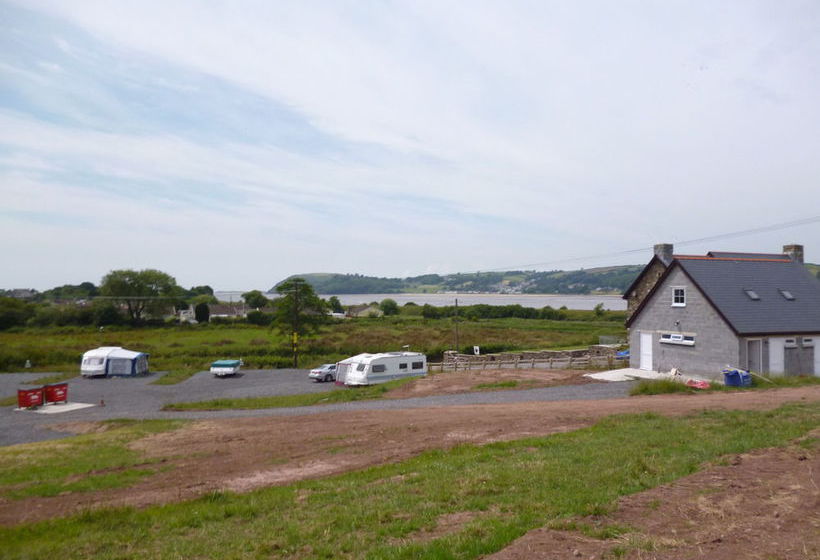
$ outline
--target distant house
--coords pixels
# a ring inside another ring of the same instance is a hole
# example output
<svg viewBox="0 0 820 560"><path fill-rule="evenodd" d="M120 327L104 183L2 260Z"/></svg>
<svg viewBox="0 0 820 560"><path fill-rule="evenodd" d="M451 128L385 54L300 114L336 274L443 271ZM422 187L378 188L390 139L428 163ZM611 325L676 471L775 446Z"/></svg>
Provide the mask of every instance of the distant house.
<svg viewBox="0 0 820 560"><path fill-rule="evenodd" d="M820 282L804 268L802 245L787 245L780 254L710 252L703 256L672 255L672 245L655 246L655 255L623 296L628 302L628 326L631 351L630 366L646 370L665 371L676 368L686 373L716 376L727 364L773 375L820 374L820 352L814 349L820 338Z"/></svg>
<svg viewBox="0 0 820 560"><path fill-rule="evenodd" d="M363 304L350 307L347 312L347 316L360 318L363 317L380 317L384 315L383 311L375 304Z"/></svg>
<svg viewBox="0 0 820 560"><path fill-rule="evenodd" d="M235 305L231 304L209 304L210 315L209 316L209 320L213 320L214 318L229 319L234 319L245 318L247 315L247 311L244 304Z"/></svg>

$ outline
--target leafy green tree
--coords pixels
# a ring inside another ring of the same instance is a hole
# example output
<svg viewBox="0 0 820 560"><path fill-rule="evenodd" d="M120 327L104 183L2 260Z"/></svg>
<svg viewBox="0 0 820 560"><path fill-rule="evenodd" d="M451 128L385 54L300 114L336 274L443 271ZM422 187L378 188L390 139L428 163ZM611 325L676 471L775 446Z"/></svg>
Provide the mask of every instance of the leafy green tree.
<svg viewBox="0 0 820 560"><path fill-rule="evenodd" d="M97 326L105 326L118 324L123 322L123 317L118 308L109 301L101 300L96 300L93 305L94 324Z"/></svg>
<svg viewBox="0 0 820 560"><path fill-rule="evenodd" d="M424 304L422 308L422 316L426 319L436 319L441 317L441 314L437 308L429 304Z"/></svg>
<svg viewBox="0 0 820 560"><path fill-rule="evenodd" d="M276 309L272 325L277 327L280 332L291 334L293 357L293 368L298 367L298 359L299 337L317 330L327 320L326 311L326 302L316 295L311 285L301 278L291 278L280 284L275 288L281 297L276 300Z"/></svg>
<svg viewBox="0 0 820 560"><path fill-rule="evenodd" d="M16 326L21 326L25 325L29 318L33 317L35 310L34 305L30 304L18 299L9 297L0 297L0 330L7 329Z"/></svg>
<svg viewBox="0 0 820 560"><path fill-rule="evenodd" d="M379 307L385 316L391 315L395 315L399 314L399 307L396 301L389 298L385 298L379 305Z"/></svg>
<svg viewBox="0 0 820 560"><path fill-rule="evenodd" d="M277 307L273 324L283 333L295 333L300 336L307 334L318 329L326 320L326 303L316 295L311 285L301 278L291 278L280 284L275 289L281 296L277 301Z"/></svg>
<svg viewBox="0 0 820 560"><path fill-rule="evenodd" d="M208 323L210 316L210 311L208 303L204 302L201 302L195 305L194 310L195 320L199 323Z"/></svg>
<svg viewBox="0 0 820 560"><path fill-rule="evenodd" d="M258 290L253 290L242 294L242 297L248 306L257 310L266 307L270 301Z"/></svg>
<svg viewBox="0 0 820 560"><path fill-rule="evenodd" d="M344 313L344 309L338 297L336 296L332 296L327 300L327 304L328 304L332 312L337 313Z"/></svg>
<svg viewBox="0 0 820 560"><path fill-rule="evenodd" d="M596 318L599 318L603 316L605 312L603 303L598 303L594 308L594 314Z"/></svg>
<svg viewBox="0 0 820 560"><path fill-rule="evenodd" d="M138 322L142 320L148 315L156 315L161 313L177 302L182 293L174 278L166 273L153 269L147 269L138 271L128 269L111 271L101 280L100 293L125 306L129 317L132 322Z"/></svg>

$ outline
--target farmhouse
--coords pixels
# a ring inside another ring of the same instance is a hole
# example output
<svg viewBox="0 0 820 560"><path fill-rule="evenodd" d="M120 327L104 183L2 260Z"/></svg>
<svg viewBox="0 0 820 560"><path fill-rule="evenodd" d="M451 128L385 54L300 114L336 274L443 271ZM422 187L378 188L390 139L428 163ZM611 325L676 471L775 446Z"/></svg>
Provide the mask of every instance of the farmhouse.
<svg viewBox="0 0 820 560"><path fill-rule="evenodd" d="M703 256L672 255L672 244L655 245L655 255L624 295L628 302L628 326L631 352L630 366L646 370L667 371L676 368L684 373L717 376L726 365L739 366L753 371L777 375L820 375L820 352L814 347L820 340L820 282L804 268L802 245L786 245L781 254L710 252Z"/></svg>

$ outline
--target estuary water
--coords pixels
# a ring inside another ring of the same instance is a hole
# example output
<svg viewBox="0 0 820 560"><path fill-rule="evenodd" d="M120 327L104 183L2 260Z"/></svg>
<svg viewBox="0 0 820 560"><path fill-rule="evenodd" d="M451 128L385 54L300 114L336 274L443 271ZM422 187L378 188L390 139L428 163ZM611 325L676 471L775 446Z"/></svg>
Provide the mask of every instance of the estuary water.
<svg viewBox="0 0 820 560"><path fill-rule="evenodd" d="M616 295L578 295L556 294L492 294L458 293L414 294L402 293L400 294L336 294L343 305L353 305L381 301L388 298L393 299L400 305L410 302L420 305L447 306L454 305L457 298L459 305L485 304L490 305L520 305L525 307L540 308L550 306L557 309L565 305L568 309L591 310L601 302L606 310L626 310L626 301ZM241 301L241 291L216 291L215 296L221 301ZM327 299L335 294L320 294L320 298ZM270 298L276 298L275 294L264 294Z"/></svg>

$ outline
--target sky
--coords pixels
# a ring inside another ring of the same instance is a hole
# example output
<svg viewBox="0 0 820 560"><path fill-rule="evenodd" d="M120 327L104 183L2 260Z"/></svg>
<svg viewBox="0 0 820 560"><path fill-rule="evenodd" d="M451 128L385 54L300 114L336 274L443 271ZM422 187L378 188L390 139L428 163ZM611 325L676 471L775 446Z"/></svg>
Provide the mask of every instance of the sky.
<svg viewBox="0 0 820 560"><path fill-rule="evenodd" d="M424 274L516 269L552 270L648 262L654 243L677 243L676 253L701 254L709 250L779 252L784 244L803 243L807 261L820 263L820 179L820 4L814 0L662 1L398 1L29 0L0 2L0 288L47 288L101 279L109 270L156 268L173 275L181 286L208 284L219 290L267 289L293 273L331 272L403 277ZM778 224L794 225L706 242L683 242Z"/></svg>

